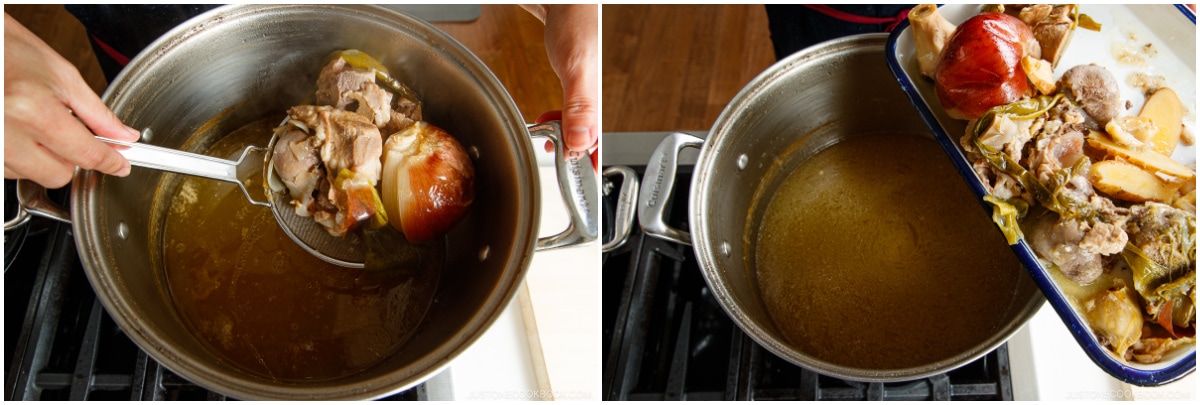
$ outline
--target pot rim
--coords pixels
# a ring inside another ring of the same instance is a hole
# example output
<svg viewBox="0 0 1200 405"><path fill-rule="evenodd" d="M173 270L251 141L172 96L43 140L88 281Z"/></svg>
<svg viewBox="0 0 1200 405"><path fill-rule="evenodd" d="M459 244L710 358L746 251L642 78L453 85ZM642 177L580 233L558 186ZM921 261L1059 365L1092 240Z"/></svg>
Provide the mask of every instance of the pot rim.
<svg viewBox="0 0 1200 405"><path fill-rule="evenodd" d="M175 352L169 340L155 328L146 326L123 296L128 295L119 277L106 266L113 261L107 257L110 235L93 224L103 216L89 209L94 204L96 187L107 178L94 171L76 169L71 195L72 221L77 249L86 274L102 304L122 331L152 358L181 377L227 396L247 400L291 399L317 400L336 399L374 399L407 390L438 374L483 335L497 320L515 295L529 267L537 240L536 225L522 226L514 235L513 250L500 281L480 308L475 310L468 323L459 326L449 339L419 357L407 368L392 370L370 379L342 386L328 380L305 386L293 382L267 383L264 379L232 378L211 368L190 362ZM252 13L270 10L338 11L360 18L401 26L460 62L478 81L490 85L484 91L499 104L497 113L502 116L511 134L529 136L522 117L510 95L495 75L477 56L455 39L429 23L395 10L373 5L242 5L223 6L200 14L176 26L162 35L131 60L107 88L101 99L110 106L122 97L123 84L154 69L154 62L210 27L242 18L250 18ZM535 219L540 217L540 184L530 180L519 195L528 197L527 203L519 204L520 216L529 219L518 223L536 224ZM515 139L517 167L524 179L537 179L536 165L531 142Z"/></svg>
<svg viewBox="0 0 1200 405"><path fill-rule="evenodd" d="M1012 337L1041 307L1046 299L1038 293L1018 311L1018 315L999 328L1002 332L950 358L929 364L901 369L874 370L843 366L824 361L803 353L776 339L758 322L753 321L738 304L730 288L724 283L721 274L727 271L718 267L717 250L710 229L714 219L704 214L709 203L709 195L704 191L710 189L716 164L716 154L713 145L719 143L748 110L747 105L762 96L769 86L795 70L838 55L868 50L872 52L878 51L882 65L888 34L883 33L868 33L834 39L807 48L778 61L756 77L737 93L718 117L704 142L695 166L689 192L689 217L691 225L692 243L705 281L716 297L718 302L740 328L756 342L773 354L794 364L829 376L867 382L898 382L923 378L953 370L986 355Z"/></svg>

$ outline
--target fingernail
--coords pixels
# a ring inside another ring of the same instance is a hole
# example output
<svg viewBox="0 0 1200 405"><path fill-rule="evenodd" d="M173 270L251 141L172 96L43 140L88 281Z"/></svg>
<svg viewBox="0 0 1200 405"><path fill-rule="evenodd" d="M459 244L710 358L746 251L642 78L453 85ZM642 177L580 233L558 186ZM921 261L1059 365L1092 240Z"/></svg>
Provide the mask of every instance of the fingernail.
<svg viewBox="0 0 1200 405"><path fill-rule="evenodd" d="M113 175L120 177L125 177L129 175L131 171L131 165L127 162L126 162L119 171L118 171Z"/></svg>
<svg viewBox="0 0 1200 405"><path fill-rule="evenodd" d="M569 149L576 150L585 150L595 143L592 137L591 132L589 127L571 127L568 132L569 137L567 143Z"/></svg>
<svg viewBox="0 0 1200 405"><path fill-rule="evenodd" d="M133 136L133 140L135 141L140 140L141 136L141 132L135 129L125 125L125 129Z"/></svg>

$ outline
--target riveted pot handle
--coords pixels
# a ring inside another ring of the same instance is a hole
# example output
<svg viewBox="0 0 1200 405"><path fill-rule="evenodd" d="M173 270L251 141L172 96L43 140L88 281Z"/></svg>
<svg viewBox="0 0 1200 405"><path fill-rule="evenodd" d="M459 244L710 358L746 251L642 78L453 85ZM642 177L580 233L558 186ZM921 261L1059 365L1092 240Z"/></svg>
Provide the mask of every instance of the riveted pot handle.
<svg viewBox="0 0 1200 405"><path fill-rule="evenodd" d="M553 143L557 176L560 190L570 216L570 222L565 230L555 235L539 238L535 250L539 251L585 244L597 240L598 230L598 198L596 174L587 155L577 156L567 156L564 143L561 137L562 132L560 122L552 121L529 127L531 137L545 138Z"/></svg>
<svg viewBox="0 0 1200 405"><path fill-rule="evenodd" d="M67 209L58 205L49 198L44 187L37 183L26 179L19 179L17 185L18 213L14 219L5 221L5 232L25 225L34 216L42 217L56 220L67 223L71 223L71 214Z"/></svg>
<svg viewBox="0 0 1200 405"><path fill-rule="evenodd" d="M702 147L704 140L694 136L676 132L663 139L653 153L644 174L637 207L639 223L646 234L663 239L691 246L691 238L688 232L670 227L664 220L665 207L673 190L680 151L686 147Z"/></svg>
<svg viewBox="0 0 1200 405"><path fill-rule="evenodd" d="M632 229L639 185L639 181L635 173L631 168L623 166L615 166L604 169L603 174L605 181L604 195L608 195L612 192L609 178L615 176L621 176L621 187L617 196L617 202L613 224L613 238L602 245L602 252L608 252L624 245Z"/></svg>

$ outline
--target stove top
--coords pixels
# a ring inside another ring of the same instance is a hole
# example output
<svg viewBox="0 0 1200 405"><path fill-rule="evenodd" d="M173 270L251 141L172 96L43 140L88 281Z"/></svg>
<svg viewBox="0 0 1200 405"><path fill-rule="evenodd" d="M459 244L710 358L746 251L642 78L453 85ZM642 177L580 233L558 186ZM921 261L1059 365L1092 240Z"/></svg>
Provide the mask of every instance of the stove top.
<svg viewBox="0 0 1200 405"><path fill-rule="evenodd" d="M692 250L688 247L644 235L636 225L625 244L603 255L603 339L604 344L603 395L608 400L1013 400L1013 392L1007 344L979 359L948 373L913 381L894 383L872 383L848 381L820 374L789 363L764 349L741 331L722 309L704 281ZM668 203L667 223L681 229L687 229L687 190L675 189ZM690 184L692 166L683 166L678 169L676 185ZM609 161L610 143L605 137L605 162L632 163L638 158L624 155ZM605 195L605 220L611 220L617 197ZM654 147L625 145L624 151L648 151ZM643 165L627 165L641 176L645 169ZM655 142L662 137L643 137Z"/></svg>
<svg viewBox="0 0 1200 405"><path fill-rule="evenodd" d="M36 217L22 229L5 233L4 318L6 375L4 400L220 400L231 399L185 380L159 364L136 346L111 319L97 298L84 272L77 253L70 225ZM425 383L385 399L390 400L427 400ZM5 219L14 218L16 201L12 181L5 180ZM51 197L61 204L67 200L67 190L51 190Z"/></svg>

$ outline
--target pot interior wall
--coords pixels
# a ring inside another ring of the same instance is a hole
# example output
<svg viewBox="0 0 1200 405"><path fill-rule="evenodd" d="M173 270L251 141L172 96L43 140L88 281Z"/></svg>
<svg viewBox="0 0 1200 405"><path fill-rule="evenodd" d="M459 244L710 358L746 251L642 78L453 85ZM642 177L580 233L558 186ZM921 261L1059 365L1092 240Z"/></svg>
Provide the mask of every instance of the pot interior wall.
<svg viewBox="0 0 1200 405"><path fill-rule="evenodd" d="M785 358L820 362L790 348L766 311L756 284L754 249L755 233L746 231L748 223L757 229L772 195L787 174L810 157L839 141L872 133L914 133L932 137L924 123L888 70L884 55L885 35L867 35L842 40L805 51L781 62L753 81L732 101L715 125L704 148L692 186L691 218L697 254L710 284L734 320L762 345ZM1042 302L1035 286L1028 277L1022 277L1020 290L1008 317L1013 320L1004 327L1015 331Z"/></svg>
<svg viewBox="0 0 1200 405"><path fill-rule="evenodd" d="M75 182L84 185L72 203L87 271L103 302L124 330L161 362L187 378L234 396L257 395L360 396L381 394L418 383L471 343L495 318L511 298L529 260L536 224L538 199L528 135L510 98L489 71L463 47L426 24L376 7L244 6L218 9L172 31L132 62L105 94L105 101L127 125L154 131L148 143L200 153L225 134L256 120L277 116L282 120L288 107L310 102L319 70L332 50L357 49L376 57L423 100L425 119L456 136L472 155L476 173L476 200L468 216L450 233L446 266L434 303L419 331L399 353L357 376L300 386L278 387L217 360L191 334L175 312L166 290L159 245L162 225L174 183L160 171L137 168L124 180L84 171ZM343 386L349 381L367 381L352 391L339 392L328 387ZM270 135L265 133L260 146L266 146Z"/></svg>
<svg viewBox="0 0 1200 405"><path fill-rule="evenodd" d="M777 184L762 185L763 181L782 181L781 173L787 173L808 158L842 139L872 132L889 131L928 133L927 129L886 68L882 40L867 46L859 42L841 42L840 47L829 47L785 60L751 82L733 101L718 120L701 156L701 164L710 165L693 180L693 190L723 190L693 197L693 218L706 223L693 229L702 234L711 233L700 245L729 246L731 254L712 254L714 268L738 270L718 274L731 294L730 298L753 319L768 319L759 303L758 288L754 285L752 243L744 234L746 220L755 221L769 200L769 195L756 195L759 189L773 190ZM745 155L747 164L740 170L738 160Z"/></svg>

